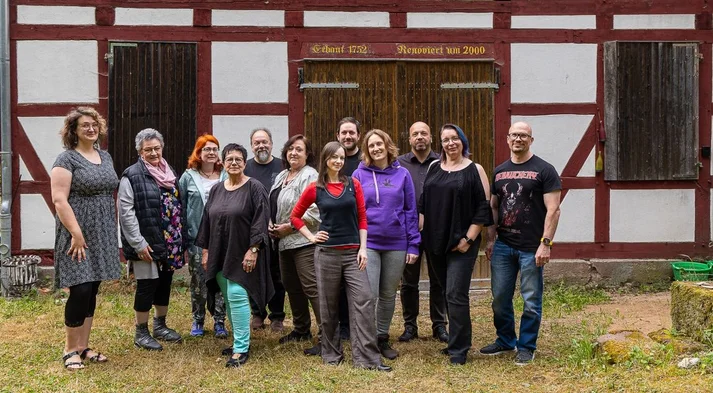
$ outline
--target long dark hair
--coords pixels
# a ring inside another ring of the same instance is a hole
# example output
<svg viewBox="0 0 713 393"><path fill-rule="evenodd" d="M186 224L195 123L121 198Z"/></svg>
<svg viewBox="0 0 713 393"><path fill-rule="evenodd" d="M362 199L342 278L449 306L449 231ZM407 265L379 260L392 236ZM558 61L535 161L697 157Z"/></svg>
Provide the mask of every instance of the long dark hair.
<svg viewBox="0 0 713 393"><path fill-rule="evenodd" d="M326 184L328 183L328 175L327 160L331 158L340 147L345 152L347 151L338 141L331 141L325 145L320 155L319 168L318 167L319 175L316 184L317 187L326 188ZM346 187L348 184L348 177L343 173L344 167L343 165L338 174L339 179Z"/></svg>

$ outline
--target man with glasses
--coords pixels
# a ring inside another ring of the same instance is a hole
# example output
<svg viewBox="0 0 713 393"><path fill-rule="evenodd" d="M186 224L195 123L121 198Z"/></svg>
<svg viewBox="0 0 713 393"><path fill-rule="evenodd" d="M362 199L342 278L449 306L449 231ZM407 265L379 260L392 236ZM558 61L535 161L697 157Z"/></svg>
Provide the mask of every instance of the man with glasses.
<svg viewBox="0 0 713 393"><path fill-rule="evenodd" d="M511 154L511 158L495 169L492 184L491 207L495 224L489 227L486 255L491 260L491 284L493 296L492 306L497 337L496 341L480 349L482 355L496 355L516 351L515 364L522 366L531 363L534 359L538 335L542 317L543 273L544 266L549 262L551 249L560 214L560 201L561 183L557 172L553 166L531 152L530 147L534 141L531 127L525 122L515 122L508 131L507 141ZM513 300L518 272L520 273L520 290L525 303L521 319L519 337L516 335Z"/></svg>
<svg viewBox="0 0 713 393"><path fill-rule="evenodd" d="M247 161L244 173L249 177L253 177L262 183L268 193L270 189L277 174L283 170L282 160L272 155L273 142L271 132L266 128L257 128L250 133L250 144L254 157ZM277 249L277 244L273 244L269 252L270 268L275 294L269 301L267 306L270 310L269 316L266 309L261 310L250 300L252 314L251 329L265 329L264 319L269 318L271 322L271 329L276 332L281 332L285 329L283 323L285 316L284 310L285 296L286 292L281 281L281 275L279 267L279 255Z"/></svg>

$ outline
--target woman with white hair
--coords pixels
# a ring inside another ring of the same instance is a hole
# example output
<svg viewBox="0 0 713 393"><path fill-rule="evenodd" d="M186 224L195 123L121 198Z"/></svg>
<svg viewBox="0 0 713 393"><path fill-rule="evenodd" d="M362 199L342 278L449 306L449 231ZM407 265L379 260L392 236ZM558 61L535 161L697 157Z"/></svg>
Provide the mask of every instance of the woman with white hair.
<svg viewBox="0 0 713 393"><path fill-rule="evenodd" d="M118 191L122 245L125 258L132 266L137 282L134 306L136 321L135 346L149 350L162 350L162 346L156 339L168 342L181 342L181 336L174 330L166 326L166 316L168 309L173 272L184 265L183 222L184 215L177 185L175 171L162 157L164 142L162 135L156 130L148 128L139 132L135 139L136 149L139 155L138 161L123 172ZM153 324L153 336L149 333L148 326L149 313L153 305L155 310Z"/></svg>

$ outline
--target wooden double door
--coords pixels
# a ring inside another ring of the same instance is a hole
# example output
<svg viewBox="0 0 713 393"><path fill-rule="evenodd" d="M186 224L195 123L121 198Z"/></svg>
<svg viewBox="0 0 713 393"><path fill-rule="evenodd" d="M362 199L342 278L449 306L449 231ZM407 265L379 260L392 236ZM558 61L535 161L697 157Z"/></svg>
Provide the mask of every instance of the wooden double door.
<svg viewBox="0 0 713 393"><path fill-rule="evenodd" d="M408 132L410 125L417 121L423 121L431 126L434 151L441 152L439 131L442 124L453 123L462 128L469 140L472 159L482 165L488 174L492 174L494 167L494 95L497 84L494 64L490 61L340 61L305 61L303 75L303 87L305 102L305 135L312 140L316 155L327 142L335 140L338 120L347 116L353 116L362 123L362 136L371 128L377 128L389 133L398 146L401 154L410 151ZM477 261L473 276L473 287L489 287L489 264L482 255ZM422 265L422 277L427 277L426 266Z"/></svg>

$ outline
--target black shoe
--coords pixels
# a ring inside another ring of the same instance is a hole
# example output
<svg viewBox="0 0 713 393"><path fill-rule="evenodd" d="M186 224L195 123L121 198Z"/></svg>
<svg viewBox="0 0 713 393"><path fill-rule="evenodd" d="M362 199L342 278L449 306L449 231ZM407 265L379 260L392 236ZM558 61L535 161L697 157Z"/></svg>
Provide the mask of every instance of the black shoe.
<svg viewBox="0 0 713 393"><path fill-rule="evenodd" d="M320 356L321 354L321 343L318 343L312 347L303 350L304 355L311 356Z"/></svg>
<svg viewBox="0 0 713 393"><path fill-rule="evenodd" d="M439 352L440 354L445 355L450 355L448 348L447 347L442 349Z"/></svg>
<svg viewBox="0 0 713 393"><path fill-rule="evenodd" d="M513 352L516 350L513 348L509 348L503 347L496 343L492 343L480 349L479 353L483 355L492 356L499 355L505 353Z"/></svg>
<svg viewBox="0 0 713 393"><path fill-rule="evenodd" d="M284 344L290 342L310 341L312 339L312 335L310 331L305 334L300 334L293 330L291 332L284 336L279 339L279 344Z"/></svg>
<svg viewBox="0 0 713 393"><path fill-rule="evenodd" d="M231 356L228 360L225 365L226 368L231 368L239 367L245 364L247 361L249 357L249 352L245 352L247 353L243 353L239 354L238 358L235 358Z"/></svg>
<svg viewBox="0 0 713 393"><path fill-rule="evenodd" d="M225 348L221 351L221 355L224 356L232 356L233 352L233 347L231 346L226 348Z"/></svg>
<svg viewBox="0 0 713 393"><path fill-rule="evenodd" d="M445 327L446 326L438 326L433 330L433 334L432 336L437 339L441 342L443 342L447 343L449 340L449 335Z"/></svg>
<svg viewBox="0 0 713 393"><path fill-rule="evenodd" d="M342 364L343 360L344 359L340 359L340 360L326 362L325 364L327 365L334 366L338 366Z"/></svg>
<svg viewBox="0 0 713 393"><path fill-rule="evenodd" d="M398 337L398 341L403 342L407 342L418 338L418 329L412 326L406 326L404 331L402 335Z"/></svg>
<svg viewBox="0 0 713 393"><path fill-rule="evenodd" d="M399 354L397 350L393 349L390 345L389 341L389 337L390 336L386 335L376 337L378 341L377 344L381 355L390 360L393 360L397 358Z"/></svg>
<svg viewBox="0 0 713 393"><path fill-rule="evenodd" d="M389 366L384 364L378 364L380 365L367 367L365 368L369 370L374 370L382 372L390 372L392 371L392 367Z"/></svg>
<svg viewBox="0 0 713 393"><path fill-rule="evenodd" d="M340 324L340 329L339 331L340 339L346 341L350 340L350 329L349 325L344 325Z"/></svg>
<svg viewBox="0 0 713 393"><path fill-rule="evenodd" d="M141 348L149 350L161 351L163 348L160 343L159 343L150 335L147 322L142 324L137 324L136 327L135 338L134 343L137 348Z"/></svg>
<svg viewBox="0 0 713 393"><path fill-rule="evenodd" d="M154 317L153 322L153 336L158 340L169 342L173 342L178 343L182 341L181 335L174 330L166 326L166 316L162 316L160 317Z"/></svg>
<svg viewBox="0 0 713 393"><path fill-rule="evenodd" d="M450 364L453 365L465 365L466 361L466 357L454 356L450 358Z"/></svg>

